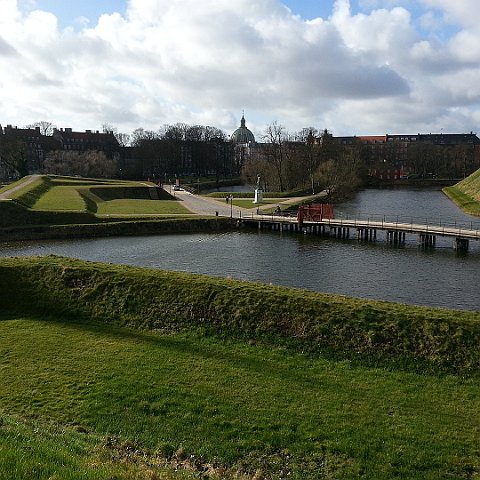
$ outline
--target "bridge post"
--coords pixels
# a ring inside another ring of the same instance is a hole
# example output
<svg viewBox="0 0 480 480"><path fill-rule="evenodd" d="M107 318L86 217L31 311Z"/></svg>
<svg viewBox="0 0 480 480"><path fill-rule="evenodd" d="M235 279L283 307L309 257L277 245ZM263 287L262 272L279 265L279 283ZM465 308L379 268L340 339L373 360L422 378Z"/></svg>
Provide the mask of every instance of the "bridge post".
<svg viewBox="0 0 480 480"><path fill-rule="evenodd" d="M419 233L418 242L421 247L424 248L429 248L434 246L436 242L436 238L435 235Z"/></svg>
<svg viewBox="0 0 480 480"><path fill-rule="evenodd" d="M470 240L458 237L456 239L455 237L454 247L456 250L461 251L468 251L469 245L469 241Z"/></svg>

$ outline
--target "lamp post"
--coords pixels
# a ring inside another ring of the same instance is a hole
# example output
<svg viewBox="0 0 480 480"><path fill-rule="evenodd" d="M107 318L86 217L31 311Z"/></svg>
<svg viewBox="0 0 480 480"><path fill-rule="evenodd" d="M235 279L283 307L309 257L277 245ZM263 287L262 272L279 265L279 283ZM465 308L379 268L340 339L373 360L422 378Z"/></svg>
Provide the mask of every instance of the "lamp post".
<svg viewBox="0 0 480 480"><path fill-rule="evenodd" d="M233 218L233 194L230 194L230 218Z"/></svg>

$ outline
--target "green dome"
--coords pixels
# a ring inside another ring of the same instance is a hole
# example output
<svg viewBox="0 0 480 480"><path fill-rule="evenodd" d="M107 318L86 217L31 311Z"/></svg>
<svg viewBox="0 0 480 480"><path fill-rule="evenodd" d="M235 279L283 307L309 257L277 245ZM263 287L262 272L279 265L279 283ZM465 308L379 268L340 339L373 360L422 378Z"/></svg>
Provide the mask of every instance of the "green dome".
<svg viewBox="0 0 480 480"><path fill-rule="evenodd" d="M238 144L244 144L255 143L255 138L252 132L246 127L245 120L244 116L242 114L241 126L234 131L231 136L231 141Z"/></svg>

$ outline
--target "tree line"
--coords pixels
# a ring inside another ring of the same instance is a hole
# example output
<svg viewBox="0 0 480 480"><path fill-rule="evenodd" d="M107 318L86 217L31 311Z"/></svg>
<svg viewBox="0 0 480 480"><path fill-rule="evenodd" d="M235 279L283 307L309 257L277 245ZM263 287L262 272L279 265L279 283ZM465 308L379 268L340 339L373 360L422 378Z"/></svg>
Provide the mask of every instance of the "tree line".
<svg viewBox="0 0 480 480"><path fill-rule="evenodd" d="M267 126L259 142L252 145L235 145L223 131L215 127L180 123L165 125L156 131L139 128L129 134L121 133L109 124L103 125L102 132L112 137L113 147L85 150L63 150L54 140L55 126L49 122L38 122L27 127L30 138L13 129L9 135L0 135L0 173L3 177L42 173L99 177L116 177L132 179L147 178L161 182L177 177L212 177L217 181L226 178L242 178L245 183L255 184L259 175L265 191L300 191L316 193L324 189L331 199L346 196L366 182L370 173L376 169L395 169L402 166L413 176L423 177L434 176L461 178L473 172L479 165L478 151L474 145L464 144L444 146L425 142L406 144L399 141L386 142L375 150L374 145L359 140L344 144L326 129L320 130L309 126L293 134L275 121Z"/></svg>
<svg viewBox="0 0 480 480"><path fill-rule="evenodd" d="M259 174L264 189L268 191L302 191L315 194L325 189L330 200L346 196L352 191L356 190L365 182L367 174L366 165L362 158L360 148L348 148L335 142L334 138L327 129L320 131L313 127L308 127L292 134L275 121L266 128L262 143L255 149L243 166L243 175L250 184Z"/></svg>

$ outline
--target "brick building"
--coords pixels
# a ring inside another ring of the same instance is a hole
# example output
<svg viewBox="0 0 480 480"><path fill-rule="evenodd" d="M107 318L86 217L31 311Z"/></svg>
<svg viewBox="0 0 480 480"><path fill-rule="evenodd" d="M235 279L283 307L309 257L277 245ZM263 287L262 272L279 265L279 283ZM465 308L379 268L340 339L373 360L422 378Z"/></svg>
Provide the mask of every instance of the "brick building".
<svg viewBox="0 0 480 480"><path fill-rule="evenodd" d="M334 142L351 148L355 147L360 149L363 158L369 169L370 175L383 179L396 179L414 175L424 177L429 177L448 172L454 172L456 176L465 176L480 167L480 140L476 134L471 132L463 134L451 134L447 133L433 134L389 134L377 136L361 136L331 137Z"/></svg>

